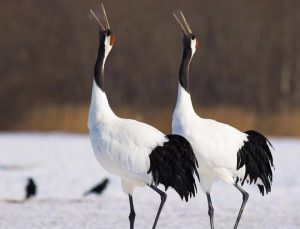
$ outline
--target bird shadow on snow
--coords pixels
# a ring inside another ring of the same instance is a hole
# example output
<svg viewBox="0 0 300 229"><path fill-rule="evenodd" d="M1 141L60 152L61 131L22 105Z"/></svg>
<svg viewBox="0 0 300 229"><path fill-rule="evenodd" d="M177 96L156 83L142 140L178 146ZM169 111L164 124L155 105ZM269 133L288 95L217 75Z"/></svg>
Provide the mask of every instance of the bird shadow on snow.
<svg viewBox="0 0 300 229"><path fill-rule="evenodd" d="M93 203L95 202L95 198L86 198L70 199L52 198L46 198L44 199L34 199L30 200L20 199L0 199L0 202L4 203L13 204L45 204L49 203L66 204L74 204L79 203L77 204L86 203Z"/></svg>
<svg viewBox="0 0 300 229"><path fill-rule="evenodd" d="M32 169L38 167L37 165L33 164L22 165L18 164L0 164L0 170L7 171L19 171L23 170Z"/></svg>

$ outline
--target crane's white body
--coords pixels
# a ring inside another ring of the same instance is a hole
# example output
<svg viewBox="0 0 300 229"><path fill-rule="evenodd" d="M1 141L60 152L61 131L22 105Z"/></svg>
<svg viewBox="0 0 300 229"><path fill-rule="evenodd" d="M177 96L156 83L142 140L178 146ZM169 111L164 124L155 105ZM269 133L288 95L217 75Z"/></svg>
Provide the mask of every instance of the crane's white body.
<svg viewBox="0 0 300 229"><path fill-rule="evenodd" d="M183 14L180 10L181 21L174 12L174 15L182 30L183 34L183 51L182 60L179 71L179 82L177 102L173 113L172 126L172 133L181 135L190 141L194 152L199 164L198 173L200 177L200 184L207 197L208 207L208 211L211 229L214 229L214 211L211 199L210 193L212 185L215 180L222 180L235 186L243 195L243 200L234 228L236 229L241 218L245 206L249 196L250 195L238 185L239 181L243 185L245 181L256 183L262 195L271 191L273 158L269 147L271 145L267 138L258 132L253 130L249 130L244 133L228 125L209 119L203 119L196 114L193 107L189 90L189 69L190 63L198 45L198 42L191 30Z"/></svg>
<svg viewBox="0 0 300 229"><path fill-rule="evenodd" d="M93 87L92 96L89 114L88 125L92 146L96 157L99 162L107 171L120 177L122 182L123 191L128 194L132 193L135 186L143 186L152 183L152 175L147 173L150 167L150 160L149 155L156 146L163 145L164 142L168 141L163 133L149 125L144 123L129 119L118 118L111 109L108 102L106 95L94 82Z"/></svg>
<svg viewBox="0 0 300 229"><path fill-rule="evenodd" d="M236 171L237 165L237 153L244 143L248 141L247 134L243 133L232 127L226 124L221 123L214 120L200 118L195 112L192 103L190 94L179 84L178 89L178 96L176 106L173 114L172 127L172 133L181 135L190 141L198 161L199 167L198 171L200 176L200 184L204 192L209 192L211 188L213 181L220 179L228 183L233 184L236 177L243 178L245 173L244 167Z"/></svg>
<svg viewBox="0 0 300 229"><path fill-rule="evenodd" d="M157 188L156 185L163 184L165 188L172 187L178 193L181 198L187 200L193 196L197 192L194 176L195 174L199 178L196 168L197 166L197 161L189 142L181 136L175 135L165 135L153 127L144 123L129 119L125 119L117 117L110 107L104 89L104 65L107 57L115 41L115 37L110 28L104 7L102 3L102 9L107 23L104 25L91 10L99 24L99 44L98 53L94 68L94 79L92 93L91 103L89 112L88 125L93 150L98 161L107 171L121 178L123 191L128 194L130 207L129 222L130 220L130 229L134 228L135 213L132 194L136 186L148 186L161 196L161 200L152 229L156 228L159 217L167 197L166 193Z"/></svg>

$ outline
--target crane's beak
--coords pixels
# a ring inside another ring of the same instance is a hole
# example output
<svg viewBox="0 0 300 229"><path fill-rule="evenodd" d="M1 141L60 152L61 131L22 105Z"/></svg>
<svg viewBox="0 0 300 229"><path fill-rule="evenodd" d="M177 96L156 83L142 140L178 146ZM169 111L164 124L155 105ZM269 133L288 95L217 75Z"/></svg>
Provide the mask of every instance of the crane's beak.
<svg viewBox="0 0 300 229"><path fill-rule="evenodd" d="M106 29L110 29L110 28L107 16L103 3L101 3L103 13L105 17L106 25Z"/></svg>
<svg viewBox="0 0 300 229"><path fill-rule="evenodd" d="M173 11L173 15L180 26L182 30L183 33L187 36L191 35L192 33L192 32L186 20L184 15L183 14L180 10L177 11L180 13L174 12Z"/></svg>
<svg viewBox="0 0 300 229"><path fill-rule="evenodd" d="M101 22L94 12L93 11L91 8L90 10L91 13L97 21L99 25L101 30L104 31L108 30L109 28L110 30L110 27L107 16L103 3L101 3L102 11L105 19L105 23Z"/></svg>

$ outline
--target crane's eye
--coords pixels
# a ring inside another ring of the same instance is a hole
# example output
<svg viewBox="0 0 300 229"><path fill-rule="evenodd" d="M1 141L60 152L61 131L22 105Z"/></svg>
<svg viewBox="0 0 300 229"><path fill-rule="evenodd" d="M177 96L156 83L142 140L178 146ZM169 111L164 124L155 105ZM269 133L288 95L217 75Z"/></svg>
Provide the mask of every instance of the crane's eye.
<svg viewBox="0 0 300 229"><path fill-rule="evenodd" d="M114 45L114 44L116 40L116 38L114 34L111 34L110 39L110 44L111 46Z"/></svg>

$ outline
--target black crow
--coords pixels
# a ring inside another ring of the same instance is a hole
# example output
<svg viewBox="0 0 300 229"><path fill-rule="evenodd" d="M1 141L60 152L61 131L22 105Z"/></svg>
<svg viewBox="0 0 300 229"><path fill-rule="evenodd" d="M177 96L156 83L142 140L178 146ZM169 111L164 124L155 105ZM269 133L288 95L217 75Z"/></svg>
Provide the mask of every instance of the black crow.
<svg viewBox="0 0 300 229"><path fill-rule="evenodd" d="M37 189L36 185L33 179L32 178L28 178L28 181L26 187L26 195L25 199L28 199L34 197L36 195Z"/></svg>
<svg viewBox="0 0 300 229"><path fill-rule="evenodd" d="M99 195L104 191L106 187L109 182L109 179L105 178L105 179L95 186L89 190L84 193L84 196L86 196L93 193Z"/></svg>

